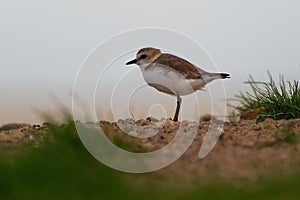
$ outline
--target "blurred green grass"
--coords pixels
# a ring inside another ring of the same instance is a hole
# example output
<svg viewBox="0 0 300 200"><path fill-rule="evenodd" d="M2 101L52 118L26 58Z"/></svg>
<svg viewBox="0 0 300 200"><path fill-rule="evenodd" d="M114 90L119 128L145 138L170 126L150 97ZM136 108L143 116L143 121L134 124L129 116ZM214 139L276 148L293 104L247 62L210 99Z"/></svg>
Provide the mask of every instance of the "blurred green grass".
<svg viewBox="0 0 300 200"><path fill-rule="evenodd" d="M0 199L137 199L141 200L146 199L252 199L297 199L300 195L300 174L293 174L287 177L278 176L244 185L237 186L233 184L219 180L213 180L207 181L205 178L187 183L178 179L176 174L167 175L171 178L156 180L158 172L154 172L145 174L129 174L116 171L103 165L91 156L83 146L78 136L73 122L69 122L62 126L58 126L54 124L49 124L48 127L52 139L45 141L45 144L38 148L32 148L12 158L15 162L9 162L5 159L0 158ZM182 169L178 174L184 173L185 169ZM142 184L140 181L141 178L145 180Z"/></svg>

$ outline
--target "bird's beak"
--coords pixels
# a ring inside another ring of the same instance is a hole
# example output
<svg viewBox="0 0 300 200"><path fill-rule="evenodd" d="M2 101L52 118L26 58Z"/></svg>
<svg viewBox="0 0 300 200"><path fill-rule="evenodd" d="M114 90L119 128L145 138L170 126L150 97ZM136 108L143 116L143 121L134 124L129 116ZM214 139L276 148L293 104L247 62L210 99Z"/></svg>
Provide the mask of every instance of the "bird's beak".
<svg viewBox="0 0 300 200"><path fill-rule="evenodd" d="M137 60L135 59L133 60L132 60L126 63L126 65L129 65L137 63Z"/></svg>

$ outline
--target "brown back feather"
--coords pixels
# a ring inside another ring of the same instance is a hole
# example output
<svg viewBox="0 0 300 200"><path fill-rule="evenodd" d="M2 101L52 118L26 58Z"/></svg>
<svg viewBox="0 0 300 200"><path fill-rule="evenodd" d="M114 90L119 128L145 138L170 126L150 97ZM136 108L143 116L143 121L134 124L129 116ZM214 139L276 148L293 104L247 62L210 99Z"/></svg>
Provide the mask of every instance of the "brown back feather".
<svg viewBox="0 0 300 200"><path fill-rule="evenodd" d="M168 66L173 69L179 72L187 79L197 79L201 78L201 73L202 75L205 71L198 68L189 62L183 59L171 54L163 53L154 63Z"/></svg>

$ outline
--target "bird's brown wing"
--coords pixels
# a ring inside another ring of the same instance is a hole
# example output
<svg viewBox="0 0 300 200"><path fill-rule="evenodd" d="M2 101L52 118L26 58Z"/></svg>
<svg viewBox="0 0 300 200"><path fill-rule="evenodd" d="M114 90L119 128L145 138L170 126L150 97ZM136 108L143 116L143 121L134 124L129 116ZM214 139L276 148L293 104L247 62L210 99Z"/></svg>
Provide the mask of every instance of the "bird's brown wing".
<svg viewBox="0 0 300 200"><path fill-rule="evenodd" d="M204 71L198 68L189 62L183 59L173 55L165 53L164 53L153 63L167 66L176 71L180 73L187 79L197 79L201 78L201 75Z"/></svg>

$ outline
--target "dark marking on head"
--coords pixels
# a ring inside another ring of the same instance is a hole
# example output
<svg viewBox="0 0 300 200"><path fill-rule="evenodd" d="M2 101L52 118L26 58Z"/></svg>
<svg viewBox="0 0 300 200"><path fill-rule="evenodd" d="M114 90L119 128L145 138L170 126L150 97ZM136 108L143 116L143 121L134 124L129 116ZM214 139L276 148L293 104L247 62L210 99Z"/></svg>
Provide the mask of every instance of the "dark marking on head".
<svg viewBox="0 0 300 200"><path fill-rule="evenodd" d="M147 56L146 54L142 54L140 57L140 59L144 59L148 57Z"/></svg>

